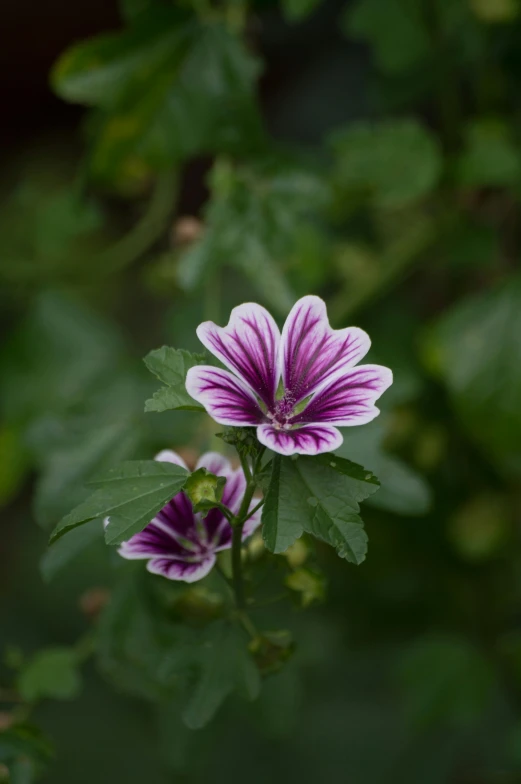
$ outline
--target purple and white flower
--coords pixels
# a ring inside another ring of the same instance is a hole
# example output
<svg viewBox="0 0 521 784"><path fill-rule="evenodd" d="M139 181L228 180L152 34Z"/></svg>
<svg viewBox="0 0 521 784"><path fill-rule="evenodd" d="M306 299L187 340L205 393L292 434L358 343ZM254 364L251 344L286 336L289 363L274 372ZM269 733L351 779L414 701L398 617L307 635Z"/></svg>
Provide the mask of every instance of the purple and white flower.
<svg viewBox="0 0 521 784"><path fill-rule="evenodd" d="M204 322L196 329L199 340L233 373L211 366L195 366L187 372L186 387L189 395L202 404L216 422L232 426L256 426L258 440L270 449L283 455L300 454L314 455L335 450L344 440L337 426L361 425L370 421L380 413L374 403L392 383L391 369L373 363L354 367L369 352L370 337L356 326L334 331L329 324L325 303L319 297L309 295L299 300L291 310L281 334L273 318L266 309L256 303L247 303L233 309L228 325L222 328L211 322Z"/></svg>
<svg viewBox="0 0 521 784"><path fill-rule="evenodd" d="M169 502L143 530L121 545L118 551L125 559L146 559L148 571L173 580L180 580L189 583L200 580L210 572L216 561L216 553L232 547L232 527L219 509L213 508L204 516L200 513L194 513L191 502L184 492L180 492ZM194 470L203 467L213 474L226 477L222 501L234 514L238 513L246 488L246 480L241 469L234 470L226 458L214 451L201 456ZM156 455L156 460L174 463L188 469L182 458L173 451L165 450ZM255 512L246 522L243 529L243 540L251 535L260 523L260 512Z"/></svg>

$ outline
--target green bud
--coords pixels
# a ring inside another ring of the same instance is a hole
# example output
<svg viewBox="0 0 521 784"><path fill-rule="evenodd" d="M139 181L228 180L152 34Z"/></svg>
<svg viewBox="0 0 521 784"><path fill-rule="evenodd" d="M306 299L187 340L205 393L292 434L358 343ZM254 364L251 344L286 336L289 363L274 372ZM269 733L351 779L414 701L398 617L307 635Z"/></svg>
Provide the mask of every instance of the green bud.
<svg viewBox="0 0 521 784"><path fill-rule="evenodd" d="M201 468L191 474L187 480L183 489L190 499L192 503L194 511L207 511L218 505L221 501L226 478L221 476L216 476L208 472L206 468Z"/></svg>

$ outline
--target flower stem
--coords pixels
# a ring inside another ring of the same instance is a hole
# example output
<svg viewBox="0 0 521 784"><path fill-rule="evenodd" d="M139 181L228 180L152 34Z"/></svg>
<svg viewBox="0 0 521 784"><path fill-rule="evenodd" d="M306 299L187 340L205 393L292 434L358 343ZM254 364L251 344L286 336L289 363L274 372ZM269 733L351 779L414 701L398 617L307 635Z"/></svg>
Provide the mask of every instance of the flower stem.
<svg viewBox="0 0 521 784"><path fill-rule="evenodd" d="M242 537L244 525L247 520L250 516L249 508L256 488L256 482L251 472L246 459L240 454L241 464L247 483L246 489L238 512L234 519L231 521L233 530L232 539L232 580L237 608L244 611L245 605L245 601L244 582L242 570Z"/></svg>
<svg viewBox="0 0 521 784"><path fill-rule="evenodd" d="M235 601L238 609L242 611L245 607L244 583L242 571L242 563L241 559L242 551L242 533L243 525L237 524L233 527L232 544L232 581L235 597Z"/></svg>

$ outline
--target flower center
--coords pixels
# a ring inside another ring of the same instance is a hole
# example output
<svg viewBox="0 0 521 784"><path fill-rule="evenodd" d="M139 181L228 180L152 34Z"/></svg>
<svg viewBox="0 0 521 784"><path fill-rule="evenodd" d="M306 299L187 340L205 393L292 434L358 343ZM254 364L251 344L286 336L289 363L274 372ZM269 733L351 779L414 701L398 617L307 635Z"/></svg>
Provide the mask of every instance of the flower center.
<svg viewBox="0 0 521 784"><path fill-rule="evenodd" d="M276 401L274 410L268 413L267 415L275 429L289 429L292 427L289 421L294 412L294 398L290 393L286 392L282 398Z"/></svg>

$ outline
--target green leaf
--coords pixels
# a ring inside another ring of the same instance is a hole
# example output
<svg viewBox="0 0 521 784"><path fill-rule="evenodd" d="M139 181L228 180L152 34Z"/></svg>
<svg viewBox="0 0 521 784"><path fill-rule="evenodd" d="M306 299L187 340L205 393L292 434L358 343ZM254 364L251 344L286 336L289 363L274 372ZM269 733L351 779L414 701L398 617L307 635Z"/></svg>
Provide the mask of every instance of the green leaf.
<svg viewBox="0 0 521 784"><path fill-rule="evenodd" d="M97 518L77 528L70 531L66 537L63 537L54 543L44 554L40 563L40 570L44 580L49 582L65 567L91 544L95 541L102 538L103 534L103 528L101 523Z"/></svg>
<svg viewBox="0 0 521 784"><path fill-rule="evenodd" d="M195 512L208 511L218 505L222 498L224 487L226 483L226 478L222 476L216 476L210 472L205 468L200 468L189 476L184 485L184 491L189 497Z"/></svg>
<svg viewBox="0 0 521 784"><path fill-rule="evenodd" d="M260 675L247 648L247 637L240 627L227 621L217 621L205 630L204 641L200 648L199 675L197 683L183 714L184 722L192 729L199 729L206 725L213 717L225 699L233 692L237 690L249 700L256 699L260 690Z"/></svg>
<svg viewBox="0 0 521 784"><path fill-rule="evenodd" d="M210 181L212 197L206 212L206 228L200 240L192 245L181 257L178 266L178 278L181 286L188 290L194 289L221 267L230 266L241 271L252 283L263 299L279 313L286 315L295 299L284 274L282 265L291 263L299 231L306 218L323 209L329 199L329 192L324 181L311 172L282 163L276 166L245 168L235 168L225 160L219 159L212 170Z"/></svg>
<svg viewBox="0 0 521 784"><path fill-rule="evenodd" d="M204 408L199 405L189 396L185 386L187 372L191 367L207 363L206 356L164 346L159 349L150 352L144 359L147 368L161 381L167 385L156 392L151 399L147 400L145 404L145 412L160 412L177 409L199 411L204 411Z"/></svg>
<svg viewBox="0 0 521 784"><path fill-rule="evenodd" d="M347 6L344 27L347 34L366 41L372 47L377 64L382 71L394 74L414 68L426 60L431 51L431 33L427 26L422 6L415 0L386 0L385 4L377 0L357 0L356 4Z"/></svg>
<svg viewBox="0 0 521 784"><path fill-rule="evenodd" d="M126 99L136 95L163 72L178 68L188 43L188 30L182 23L187 21L187 16L172 9L163 8L140 19L138 24L120 33L105 34L73 46L62 55L54 66L51 75L52 86L59 96L69 101L94 106L109 107L122 104Z"/></svg>
<svg viewBox="0 0 521 784"><path fill-rule="evenodd" d="M405 207L426 197L437 185L442 169L442 157L437 140L415 120L388 120L376 124L358 123L336 132L330 137L334 155L334 170L333 179L341 193L346 193L370 200L375 206L388 209Z"/></svg>
<svg viewBox="0 0 521 784"><path fill-rule="evenodd" d="M462 301L442 317L432 329L425 343L425 361L442 379L448 389L455 409L463 425L475 439L503 469L516 475L521 472L521 364L516 360L521 350L521 275L516 275L493 289Z"/></svg>
<svg viewBox="0 0 521 784"><path fill-rule="evenodd" d="M430 488L423 477L398 458L385 452L382 443L385 436L385 421L381 415L377 420L359 428L343 428L344 442L336 452L341 456L359 461L377 475L381 486L379 492L366 501L369 505L402 515L423 515L428 512L432 501Z"/></svg>
<svg viewBox="0 0 521 784"><path fill-rule="evenodd" d="M416 640L404 654L399 664L398 673L408 714L415 727L441 724L466 727L479 721L491 698L495 681L494 672L489 662L464 638L432 635Z"/></svg>
<svg viewBox="0 0 521 784"><path fill-rule="evenodd" d="M322 0L281 0L283 13L286 19L291 22L297 22L303 20L313 12Z"/></svg>
<svg viewBox="0 0 521 784"><path fill-rule="evenodd" d="M78 664L76 652L72 649L66 648L54 648L41 651L35 655L31 661L23 668L18 680L18 688L23 699L32 702L44 698L49 698L66 700L72 699L78 695L81 687L81 682L78 670Z"/></svg>
<svg viewBox="0 0 521 784"><path fill-rule="evenodd" d="M467 187L497 187L513 185L521 181L521 153L512 136L510 128L506 123L495 120L480 119L473 122L467 130L466 148L459 159L456 171L459 183Z"/></svg>
<svg viewBox="0 0 521 784"><path fill-rule="evenodd" d="M263 508L263 534L266 545L271 552L283 552L305 531L335 547L340 557L357 564L364 560L367 549L367 539L359 513L359 503L377 490L379 486L378 479L360 466L334 454L315 457L300 456L295 459L276 455L273 460L272 477Z"/></svg>
<svg viewBox="0 0 521 784"><path fill-rule="evenodd" d="M98 488L89 498L61 520L51 535L51 544L69 531L94 519L110 517L105 536L108 544L119 544L144 528L161 508L182 489L188 474L184 468L171 463L155 461L127 461L89 483Z"/></svg>
<svg viewBox="0 0 521 784"><path fill-rule="evenodd" d="M161 170L190 155L222 149L233 150L239 145L257 146L262 135L260 117L255 104L253 89L259 66L242 44L217 17L201 21L187 10L150 4L138 13L128 13L129 28L120 33L102 36L73 47L63 55L53 69L52 80L54 89L62 98L96 107L97 111L91 118L90 131L93 144L91 164L94 175L106 178L117 177L126 167L149 166Z"/></svg>

